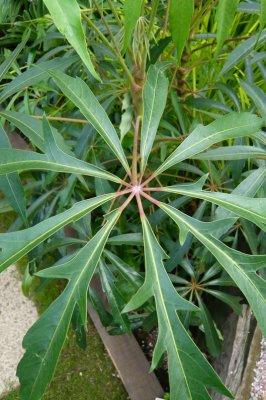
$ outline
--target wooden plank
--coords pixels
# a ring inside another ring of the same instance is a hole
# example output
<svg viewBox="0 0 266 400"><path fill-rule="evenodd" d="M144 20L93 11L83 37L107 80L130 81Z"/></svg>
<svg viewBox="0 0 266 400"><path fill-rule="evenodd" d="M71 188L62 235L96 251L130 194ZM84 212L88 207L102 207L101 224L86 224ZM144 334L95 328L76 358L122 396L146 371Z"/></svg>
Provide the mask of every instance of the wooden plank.
<svg viewBox="0 0 266 400"><path fill-rule="evenodd" d="M134 336L126 335L110 336L102 324L96 311L90 306L88 308L89 315L93 322L120 377L131 400L154 400L158 397L163 397L164 390L162 388L155 374L149 372L150 366L143 352ZM92 287L101 298L106 305L106 299L101 289L101 285L98 277L95 276L92 282Z"/></svg>

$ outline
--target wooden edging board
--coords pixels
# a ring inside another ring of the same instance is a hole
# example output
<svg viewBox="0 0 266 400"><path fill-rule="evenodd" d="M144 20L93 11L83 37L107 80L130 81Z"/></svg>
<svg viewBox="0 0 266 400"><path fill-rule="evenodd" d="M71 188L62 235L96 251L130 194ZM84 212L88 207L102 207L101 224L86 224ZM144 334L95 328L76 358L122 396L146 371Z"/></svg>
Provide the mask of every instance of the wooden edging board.
<svg viewBox="0 0 266 400"><path fill-rule="evenodd" d="M153 372L149 372L150 366L141 348L133 335L126 335L110 336L104 328L96 311L89 304L88 308L88 312L100 336L111 359L118 373L131 400L154 400L163 396L164 391L159 382L156 376ZM101 298L106 305L106 299L101 289L101 284L99 278L95 276L92 282L92 287Z"/></svg>

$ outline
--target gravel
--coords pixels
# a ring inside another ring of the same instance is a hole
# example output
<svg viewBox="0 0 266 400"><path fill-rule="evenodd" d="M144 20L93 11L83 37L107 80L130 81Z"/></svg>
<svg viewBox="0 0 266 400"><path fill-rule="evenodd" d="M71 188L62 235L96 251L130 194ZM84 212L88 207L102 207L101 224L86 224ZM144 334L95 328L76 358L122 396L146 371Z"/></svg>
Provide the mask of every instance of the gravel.
<svg viewBox="0 0 266 400"><path fill-rule="evenodd" d="M261 344L261 351L260 358L256 365L254 373L254 377L251 390L251 395L250 400L266 400L266 339L262 339Z"/></svg>
<svg viewBox="0 0 266 400"><path fill-rule="evenodd" d="M23 337L28 329L36 320L38 316L36 308L32 301L27 298L22 294L20 277L15 266L11 266L0 274L0 398L3 393L7 392L18 385L18 380L16 376L16 367L23 354L23 350L21 345Z"/></svg>

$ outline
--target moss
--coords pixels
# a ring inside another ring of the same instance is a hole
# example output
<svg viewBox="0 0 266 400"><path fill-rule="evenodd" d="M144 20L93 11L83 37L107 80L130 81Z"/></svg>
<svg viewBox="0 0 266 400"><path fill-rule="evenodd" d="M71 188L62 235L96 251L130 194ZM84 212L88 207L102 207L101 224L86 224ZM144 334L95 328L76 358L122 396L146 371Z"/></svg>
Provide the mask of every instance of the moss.
<svg viewBox="0 0 266 400"><path fill-rule="evenodd" d="M70 331L58 363L55 375L42 400L98 400L105 399L108 395L108 400L125 400L129 398L121 382L111 361L106 352L103 344L96 330L91 321L88 321L88 333L87 337L88 345L86 350L82 350L77 346L74 334ZM62 290L65 284L64 282L50 282L42 291L38 291L38 279L34 277L33 287L34 289L31 294L39 312L42 313L57 296ZM16 390L2 397L1 400L19 400L19 390ZM19 265L19 272L24 273L26 258Z"/></svg>

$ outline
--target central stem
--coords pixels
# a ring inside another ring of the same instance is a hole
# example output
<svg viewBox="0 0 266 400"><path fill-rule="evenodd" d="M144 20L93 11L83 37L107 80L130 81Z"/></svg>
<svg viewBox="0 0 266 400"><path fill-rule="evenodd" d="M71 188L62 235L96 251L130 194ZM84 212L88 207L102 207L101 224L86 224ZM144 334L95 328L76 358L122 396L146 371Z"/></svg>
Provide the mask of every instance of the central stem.
<svg viewBox="0 0 266 400"><path fill-rule="evenodd" d="M135 128L134 133L133 153L132 164L132 184L137 186L138 182L137 163L138 155L138 138L140 122L140 116L138 116L136 120Z"/></svg>

